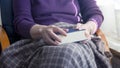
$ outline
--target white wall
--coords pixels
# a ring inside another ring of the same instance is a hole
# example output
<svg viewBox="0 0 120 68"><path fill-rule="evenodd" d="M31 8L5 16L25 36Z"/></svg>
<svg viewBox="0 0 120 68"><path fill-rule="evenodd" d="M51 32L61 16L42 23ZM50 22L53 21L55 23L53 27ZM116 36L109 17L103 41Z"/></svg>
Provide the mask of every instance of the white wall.
<svg viewBox="0 0 120 68"><path fill-rule="evenodd" d="M101 10L102 10L104 17L105 18L101 28L102 30L105 34L108 40L110 47L116 50L120 51L120 7L119 9L120 4L120 0L97 0L97 3Z"/></svg>

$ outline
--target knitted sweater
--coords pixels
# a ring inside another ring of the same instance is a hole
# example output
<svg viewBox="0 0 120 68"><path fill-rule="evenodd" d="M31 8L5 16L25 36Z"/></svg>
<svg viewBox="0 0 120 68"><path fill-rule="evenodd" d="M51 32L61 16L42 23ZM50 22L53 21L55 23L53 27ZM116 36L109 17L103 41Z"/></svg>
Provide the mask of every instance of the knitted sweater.
<svg viewBox="0 0 120 68"><path fill-rule="evenodd" d="M21 35L21 36L26 38L30 38L30 30L33 25L38 24L44 25L48 25L58 22L64 22L71 23L75 24L81 21L82 18L84 22L85 23L90 20L96 20L97 24L98 24L98 28L99 28L103 20L103 17L101 12L96 4L96 1L94 0L13 0L13 4L14 16L15 20L14 18L14 25L17 33Z"/></svg>

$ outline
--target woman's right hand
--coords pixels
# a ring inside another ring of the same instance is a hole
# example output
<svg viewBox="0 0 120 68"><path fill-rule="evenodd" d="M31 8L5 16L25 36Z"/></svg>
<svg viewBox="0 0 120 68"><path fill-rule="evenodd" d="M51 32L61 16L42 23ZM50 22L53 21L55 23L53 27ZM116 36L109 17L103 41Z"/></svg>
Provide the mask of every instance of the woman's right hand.
<svg viewBox="0 0 120 68"><path fill-rule="evenodd" d="M31 28L30 32L31 36L33 39L37 39L42 38L47 44L51 44L56 45L60 43L61 41L61 40L57 34L55 33L60 33L62 35L66 36L67 35L66 30L53 25L46 26L44 25L37 25L39 24L35 25Z"/></svg>

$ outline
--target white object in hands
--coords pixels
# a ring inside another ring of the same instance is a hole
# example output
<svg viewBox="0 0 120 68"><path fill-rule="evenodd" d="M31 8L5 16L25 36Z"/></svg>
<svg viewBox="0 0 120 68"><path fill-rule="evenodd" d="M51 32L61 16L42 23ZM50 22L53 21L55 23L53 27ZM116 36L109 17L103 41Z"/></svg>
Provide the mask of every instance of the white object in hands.
<svg viewBox="0 0 120 68"><path fill-rule="evenodd" d="M66 43L70 43L80 41L86 40L87 38L84 33L85 33L85 30L81 30L73 29L71 30L69 30L68 34L67 32L67 36L59 35L59 36L61 39L62 40L60 44Z"/></svg>

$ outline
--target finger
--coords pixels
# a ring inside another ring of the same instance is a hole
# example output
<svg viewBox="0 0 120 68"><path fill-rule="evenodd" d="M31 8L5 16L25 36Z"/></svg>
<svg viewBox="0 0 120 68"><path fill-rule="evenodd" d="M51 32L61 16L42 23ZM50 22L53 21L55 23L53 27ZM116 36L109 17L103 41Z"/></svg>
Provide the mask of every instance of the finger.
<svg viewBox="0 0 120 68"><path fill-rule="evenodd" d="M79 29L80 28L82 24L81 23L77 23L76 28L77 29Z"/></svg>
<svg viewBox="0 0 120 68"><path fill-rule="evenodd" d="M54 42L57 43L56 45L61 43L58 41L56 41Z"/></svg>
<svg viewBox="0 0 120 68"><path fill-rule="evenodd" d="M58 32L62 35L67 36L67 34L63 29L58 27L54 27L53 31L54 30L56 32Z"/></svg>
<svg viewBox="0 0 120 68"><path fill-rule="evenodd" d="M58 44L54 42L54 39L53 41L47 33L44 33L43 38L44 41L48 44L49 44L57 45Z"/></svg>
<svg viewBox="0 0 120 68"><path fill-rule="evenodd" d="M51 37L52 39L53 37L54 41L58 41L61 42L61 40L58 35L56 35L53 31L49 31L48 33Z"/></svg>
<svg viewBox="0 0 120 68"><path fill-rule="evenodd" d="M89 31L87 30L85 30L85 36L89 39L91 39L91 36Z"/></svg>
<svg viewBox="0 0 120 68"><path fill-rule="evenodd" d="M83 29L87 29L87 26L84 24L80 24L82 25L79 25L77 29L82 30Z"/></svg>
<svg viewBox="0 0 120 68"><path fill-rule="evenodd" d="M68 32L69 30L70 29L62 28L65 32Z"/></svg>
<svg viewBox="0 0 120 68"><path fill-rule="evenodd" d="M85 35L90 41L91 37L91 36L88 30L85 31Z"/></svg>

